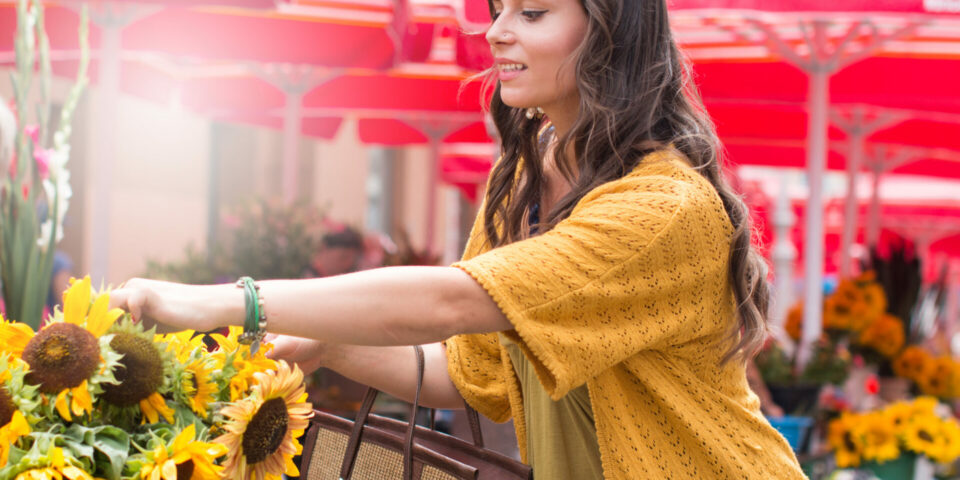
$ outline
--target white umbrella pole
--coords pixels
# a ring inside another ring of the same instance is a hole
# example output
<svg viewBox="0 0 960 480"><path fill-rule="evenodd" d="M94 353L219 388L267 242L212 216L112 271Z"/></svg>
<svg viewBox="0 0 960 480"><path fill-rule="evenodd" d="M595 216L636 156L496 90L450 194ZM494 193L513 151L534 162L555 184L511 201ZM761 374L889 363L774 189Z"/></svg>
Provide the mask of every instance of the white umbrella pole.
<svg viewBox="0 0 960 480"><path fill-rule="evenodd" d="M809 198L807 202L804 262L805 292L803 329L801 339L801 349L798 356L799 365L805 365L811 357L813 344L819 339L822 329L822 320L824 249L823 195L822 186L827 154L829 71L816 69L810 73L809 112L809 136L808 169Z"/></svg>
<svg viewBox="0 0 960 480"><path fill-rule="evenodd" d="M775 293L774 315L772 317L772 325L778 331L784 326L787 313L793 301L793 266L797 256L797 251L790 237L790 233L794 226L796 219L793 211L788 192L789 181L786 175L782 175L779 195L777 201L773 221L775 229L775 238L772 250L772 257L774 265Z"/></svg>
<svg viewBox="0 0 960 480"><path fill-rule="evenodd" d="M303 94L297 91L287 91L285 96L286 102L284 110L282 156L282 196L284 203L289 205L298 197L298 179L300 156L300 137L303 119L302 114L302 104Z"/></svg>
<svg viewBox="0 0 960 480"><path fill-rule="evenodd" d="M851 251L854 243L856 230L859 223L859 214L858 209L859 203L856 189L857 181L864 154L864 137L862 133L856 132L850 136L850 150L847 164L848 184L841 246L840 275L843 279L852 275L852 266Z"/></svg>

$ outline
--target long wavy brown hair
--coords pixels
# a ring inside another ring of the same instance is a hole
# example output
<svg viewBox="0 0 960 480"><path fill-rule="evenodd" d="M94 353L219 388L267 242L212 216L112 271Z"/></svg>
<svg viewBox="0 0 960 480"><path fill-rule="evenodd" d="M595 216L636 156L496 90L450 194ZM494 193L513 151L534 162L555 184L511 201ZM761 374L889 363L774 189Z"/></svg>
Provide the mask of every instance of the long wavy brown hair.
<svg viewBox="0 0 960 480"><path fill-rule="evenodd" d="M731 239L729 279L737 302L737 323L731 326L729 345L722 364L737 356L745 361L755 354L765 339L769 292L766 263L751 245L752 230L746 205L724 179L720 162L721 148L714 127L691 80L690 68L676 44L670 28L665 0L580 0L588 19L587 34L573 56L580 101L578 114L570 131L556 140L554 152L566 152L571 144L576 162L555 162L573 188L548 212L542 212L538 231L545 232L570 215L577 202L593 188L626 175L647 155L672 143L717 190L735 231ZM493 69L486 73L487 90L495 88L489 108L502 142L502 157L493 168L485 195L484 229L492 248L525 239L528 208L539 201L544 185L539 134L543 119L527 119L524 109L510 107L501 101ZM488 0L492 18L495 12L492 0Z"/></svg>

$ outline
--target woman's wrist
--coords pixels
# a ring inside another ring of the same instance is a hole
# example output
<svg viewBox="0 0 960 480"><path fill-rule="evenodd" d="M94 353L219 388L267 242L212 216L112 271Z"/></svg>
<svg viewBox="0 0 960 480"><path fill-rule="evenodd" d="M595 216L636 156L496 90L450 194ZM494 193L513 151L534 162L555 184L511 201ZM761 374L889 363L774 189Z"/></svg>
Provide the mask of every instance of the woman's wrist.
<svg viewBox="0 0 960 480"><path fill-rule="evenodd" d="M207 307L210 312L209 318L203 320L209 325L210 331L225 327L238 326L243 327L246 314L245 298L243 289L237 288L234 283L218 285L210 286L210 295L203 296L210 299L210 303Z"/></svg>

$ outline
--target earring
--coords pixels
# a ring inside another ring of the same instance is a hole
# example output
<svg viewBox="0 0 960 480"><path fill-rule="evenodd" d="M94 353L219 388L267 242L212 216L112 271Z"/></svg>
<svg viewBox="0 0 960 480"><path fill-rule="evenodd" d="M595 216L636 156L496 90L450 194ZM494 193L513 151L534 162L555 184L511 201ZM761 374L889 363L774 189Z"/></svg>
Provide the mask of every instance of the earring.
<svg viewBox="0 0 960 480"><path fill-rule="evenodd" d="M526 109L525 115L527 119L541 118L545 114L541 107L537 107L535 108L531 107L531 108Z"/></svg>

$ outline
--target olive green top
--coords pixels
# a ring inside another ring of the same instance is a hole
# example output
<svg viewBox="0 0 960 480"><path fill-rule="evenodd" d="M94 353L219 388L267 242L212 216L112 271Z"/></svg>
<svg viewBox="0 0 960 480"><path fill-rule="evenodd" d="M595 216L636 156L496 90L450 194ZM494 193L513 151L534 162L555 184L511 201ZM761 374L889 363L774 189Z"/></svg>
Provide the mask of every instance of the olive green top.
<svg viewBox="0 0 960 480"><path fill-rule="evenodd" d="M600 454L589 393L585 384L572 390L558 401L554 401L541 385L534 368L516 343L500 334L500 341L507 350L519 380L523 397L525 422L527 426L527 459L536 479L547 479L562 480L566 479L587 480L603 478Z"/></svg>

